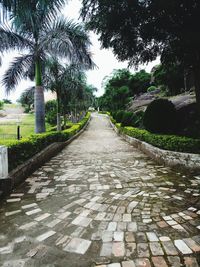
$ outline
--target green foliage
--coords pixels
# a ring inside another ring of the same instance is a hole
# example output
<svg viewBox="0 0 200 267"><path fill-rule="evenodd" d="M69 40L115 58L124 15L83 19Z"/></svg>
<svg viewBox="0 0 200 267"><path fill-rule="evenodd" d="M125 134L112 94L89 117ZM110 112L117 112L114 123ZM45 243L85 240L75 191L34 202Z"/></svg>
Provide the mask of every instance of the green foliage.
<svg viewBox="0 0 200 267"><path fill-rule="evenodd" d="M2 101L0 101L0 110L2 110L4 105L4 102Z"/></svg>
<svg viewBox="0 0 200 267"><path fill-rule="evenodd" d="M87 23L89 29L98 32L101 41L104 48L111 48L120 60L129 60L129 64L147 63L151 61L161 54L166 57L172 62L185 62L189 66L192 61L198 62L200 49L200 45L199 30L198 26L200 21L199 15L200 9L200 4L198 0L191 0L189 5L187 1L157 1L153 0L145 1L136 1L132 2L128 0L121 1L109 0L111 1L88 0L83 0L82 16Z"/></svg>
<svg viewBox="0 0 200 267"><path fill-rule="evenodd" d="M147 108L144 115L144 125L147 130L153 133L165 133L163 134L175 133L177 125L177 121L176 116L177 118L176 110L172 102L166 99L158 99L153 101L152 101Z"/></svg>
<svg viewBox="0 0 200 267"><path fill-rule="evenodd" d="M116 112L114 117L113 117L117 122L121 123L124 116L124 111L122 110L120 110Z"/></svg>
<svg viewBox="0 0 200 267"><path fill-rule="evenodd" d="M0 28L0 51L3 52L9 51L14 49L19 51L20 55L15 57L3 77L2 84L4 84L6 92L9 93L15 88L19 81L25 78L35 79L35 83L36 87L43 86L44 77L47 60L50 55L55 55L67 62L80 64L80 66L88 69L94 66L89 48L91 44L89 38L89 36L83 25L66 19L63 16L59 17L58 12L65 0L54 1L44 0L36 0L32 1L19 1L28 3L12 8L15 1L11 4L8 16L11 20L4 26L2 21ZM35 132L40 133L45 131L44 103L43 98L43 90L40 87L40 92L38 95L39 88L36 88L36 101L34 109L35 111Z"/></svg>
<svg viewBox="0 0 200 267"><path fill-rule="evenodd" d="M144 70L139 71L134 74L132 74L126 69L120 69L114 71L111 76L107 77L106 78L104 82L105 93L102 97L98 98L98 104L101 110L107 110L112 111L125 110L126 106L129 102L130 101L130 97L134 97L136 95L141 93L146 92L146 90L149 86L150 85L151 75Z"/></svg>
<svg viewBox="0 0 200 267"><path fill-rule="evenodd" d="M128 126L135 126L136 116L134 113L130 112L124 112L121 122L121 126L123 127Z"/></svg>
<svg viewBox="0 0 200 267"><path fill-rule="evenodd" d="M90 113L86 113L88 114L79 122L80 123L74 124L68 129L64 130L60 132L48 132L40 134L36 134L29 136L31 137L21 139L20 141L12 141L10 140L0 141L0 145L4 145L8 147L9 172L10 171L30 158L42 150L46 147L54 142L64 142L74 135L80 130L82 129L89 119L90 117Z"/></svg>
<svg viewBox="0 0 200 267"><path fill-rule="evenodd" d="M155 86L150 86L149 88L148 86L147 92L152 92L156 90L158 88Z"/></svg>
<svg viewBox="0 0 200 267"><path fill-rule="evenodd" d="M57 119L57 101L55 100L49 100L51 101L47 101L45 105L45 112L46 120L49 124L54 125L56 125Z"/></svg>
<svg viewBox="0 0 200 267"><path fill-rule="evenodd" d="M25 109L25 113L29 113L31 111L31 107L32 109L34 105L34 95L35 87L31 87L27 89L26 89L21 95L17 102L21 103L21 104Z"/></svg>
<svg viewBox="0 0 200 267"><path fill-rule="evenodd" d="M144 113L145 115L144 111L137 111L139 112L135 113L136 117L135 123L135 127L144 128L143 122L144 118Z"/></svg>
<svg viewBox="0 0 200 267"><path fill-rule="evenodd" d="M162 85L166 87L169 95L175 95L180 94L184 87L184 69L182 65L175 64L165 65L163 64L156 67L155 66L155 70L153 73L154 83L159 86L161 86Z"/></svg>
<svg viewBox="0 0 200 267"><path fill-rule="evenodd" d="M127 0L121 1L112 0L108 1L92 0L82 0L83 5L82 12L82 16L85 20L89 29L93 30L99 34L99 38L104 48L111 48L118 59L123 61L128 60L130 65L137 65L151 62L159 56L161 56L161 62L167 64L173 64L178 62L182 64L185 70L191 69L194 75L194 82L196 93L197 104L200 106L200 85L199 81L200 73L200 37L199 33L200 17L200 0L195 0L185 1L181 0L159 1L160 0L136 1ZM176 89L173 84L173 91Z"/></svg>
<svg viewBox="0 0 200 267"><path fill-rule="evenodd" d="M191 153L195 153L199 154L200 152L200 139L195 139L186 137L182 137L173 135L163 135L153 134L145 130L143 130L131 127L124 127L126 128L121 128L121 131L125 134L140 140L148 143L159 148L172 151L182 152Z"/></svg>
<svg viewBox="0 0 200 267"><path fill-rule="evenodd" d="M137 112L137 114L132 112L127 112L122 110L118 110L120 111L110 113L112 116L115 121L115 122L120 123L123 127L125 126L142 127L143 123L143 119L144 113L143 111Z"/></svg>
<svg viewBox="0 0 200 267"><path fill-rule="evenodd" d="M12 104L12 101L8 99L3 99L4 104Z"/></svg>
<svg viewBox="0 0 200 267"><path fill-rule="evenodd" d="M196 139L187 137L183 137L174 135L165 135L155 134L151 133L146 130L136 128L132 127L121 127L121 124L116 122L113 118L112 115L110 118L112 123L118 128L120 132L127 135L150 144L161 149L180 152L200 154L200 139Z"/></svg>
<svg viewBox="0 0 200 267"><path fill-rule="evenodd" d="M131 96L137 95L146 92L148 87L150 86L151 78L151 74L148 73L144 70L142 70L138 72L134 73L130 79L130 85L129 83L130 88Z"/></svg>
<svg viewBox="0 0 200 267"><path fill-rule="evenodd" d="M95 99L94 92L98 90L93 86L87 84L86 76L84 70L87 67L82 64L64 64L60 62L58 58L52 57L47 60L46 67L44 83L46 88L56 93L57 101L57 108L58 122L57 128L61 130L61 119L60 117L62 113L65 118L65 114L69 112L72 113L82 112L83 110L87 110L89 107L94 105ZM53 111L47 114L47 119L51 124L55 124L56 120L56 111Z"/></svg>
<svg viewBox="0 0 200 267"><path fill-rule="evenodd" d="M112 74L104 79L104 86L105 92L103 96L99 98L98 99L98 104L100 109L102 110L117 111L123 109L125 109L126 106L129 101L129 97L130 93L129 88L129 82L131 75L131 73L126 69L120 69L118 70L114 70Z"/></svg>

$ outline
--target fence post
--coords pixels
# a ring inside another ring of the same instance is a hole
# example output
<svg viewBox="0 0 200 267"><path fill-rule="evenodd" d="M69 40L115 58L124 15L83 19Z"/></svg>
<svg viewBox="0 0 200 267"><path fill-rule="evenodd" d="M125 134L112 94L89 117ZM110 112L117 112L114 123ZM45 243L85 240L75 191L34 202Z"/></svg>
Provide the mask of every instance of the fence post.
<svg viewBox="0 0 200 267"><path fill-rule="evenodd" d="M3 146L0 146L0 179L5 179L8 175L8 154L7 147Z"/></svg>
<svg viewBox="0 0 200 267"><path fill-rule="evenodd" d="M17 140L20 140L21 139L20 134L20 126L17 126Z"/></svg>

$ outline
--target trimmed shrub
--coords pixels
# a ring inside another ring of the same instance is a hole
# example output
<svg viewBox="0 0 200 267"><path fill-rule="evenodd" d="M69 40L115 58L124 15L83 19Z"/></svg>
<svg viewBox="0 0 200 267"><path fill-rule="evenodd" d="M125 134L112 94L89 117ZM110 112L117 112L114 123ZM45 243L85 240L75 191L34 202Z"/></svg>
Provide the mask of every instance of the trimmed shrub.
<svg viewBox="0 0 200 267"><path fill-rule="evenodd" d="M116 117L117 111L111 111L111 113L110 113L114 120L115 119L116 121Z"/></svg>
<svg viewBox="0 0 200 267"><path fill-rule="evenodd" d="M115 120L120 123L121 123L124 116L125 111L121 110L120 110L116 112L115 116Z"/></svg>
<svg viewBox="0 0 200 267"><path fill-rule="evenodd" d="M72 127L72 126L71 122L70 124L68 124L65 126L62 125L62 131L68 129ZM57 126L54 126L49 129L48 128L48 132L53 132L57 131Z"/></svg>
<svg viewBox="0 0 200 267"><path fill-rule="evenodd" d="M177 125L177 115L176 110L172 102L166 99L158 99L153 101L152 101L147 108L144 115L144 121L143 119L145 129L153 133L172 134L176 133Z"/></svg>
<svg viewBox="0 0 200 267"><path fill-rule="evenodd" d="M195 153L200 154L200 139L195 139L191 138L172 135L163 135L153 134L145 130L143 130L131 127L126 127L124 128L120 128L121 132L125 134L140 140L148 143L159 148L172 151L182 152L191 153Z"/></svg>
<svg viewBox="0 0 200 267"><path fill-rule="evenodd" d="M121 121L121 125L122 127L129 126L136 126L137 118L137 117L134 113L130 112L124 112L124 113L123 117Z"/></svg>
<svg viewBox="0 0 200 267"><path fill-rule="evenodd" d="M48 132L40 134L36 134L32 135L28 138L24 138L19 141L15 140L10 140L0 141L0 145L4 145L8 147L9 172L10 171L42 150L49 145L55 142L62 142L66 141L75 134L82 129L89 119L90 117L90 113L87 113L85 117L78 123L74 124L70 128L60 132Z"/></svg>
<svg viewBox="0 0 200 267"><path fill-rule="evenodd" d="M151 133L146 130L136 128L132 127L121 127L121 124L116 122L111 116L110 118L111 120L119 130L120 132L137 139L148 143L156 147L166 150L174 151L178 152L191 153L200 154L200 139L196 139L192 138L173 135L160 135Z"/></svg>

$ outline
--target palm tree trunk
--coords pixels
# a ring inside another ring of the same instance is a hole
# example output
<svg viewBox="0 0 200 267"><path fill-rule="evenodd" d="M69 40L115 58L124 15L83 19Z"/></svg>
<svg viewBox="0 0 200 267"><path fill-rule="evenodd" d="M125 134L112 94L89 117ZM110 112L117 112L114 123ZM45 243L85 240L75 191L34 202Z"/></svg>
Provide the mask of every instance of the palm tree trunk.
<svg viewBox="0 0 200 267"><path fill-rule="evenodd" d="M61 103L60 98L60 94L59 90L56 90L57 98L57 131L61 131L62 130L61 123L61 106L59 105L61 105L60 101Z"/></svg>
<svg viewBox="0 0 200 267"><path fill-rule="evenodd" d="M45 132L45 107L44 96L44 92L42 84L42 72L41 67L40 60L36 60L35 67L35 82L36 82L34 98L35 116L35 133L40 133Z"/></svg>

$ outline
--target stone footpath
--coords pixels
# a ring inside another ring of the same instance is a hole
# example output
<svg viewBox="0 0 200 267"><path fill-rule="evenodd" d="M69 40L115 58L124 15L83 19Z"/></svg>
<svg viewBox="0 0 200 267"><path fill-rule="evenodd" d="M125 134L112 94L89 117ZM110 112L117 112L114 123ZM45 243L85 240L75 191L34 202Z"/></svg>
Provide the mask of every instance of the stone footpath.
<svg viewBox="0 0 200 267"><path fill-rule="evenodd" d="M87 130L59 154L33 174L4 201L0 205L0 266L7 267L42 266L85 267L97 266L102 267L165 267L172 266L199 267L200 261L200 175L190 176L174 172L167 168L157 165L146 156L122 140L112 130L106 117L94 114Z"/></svg>

